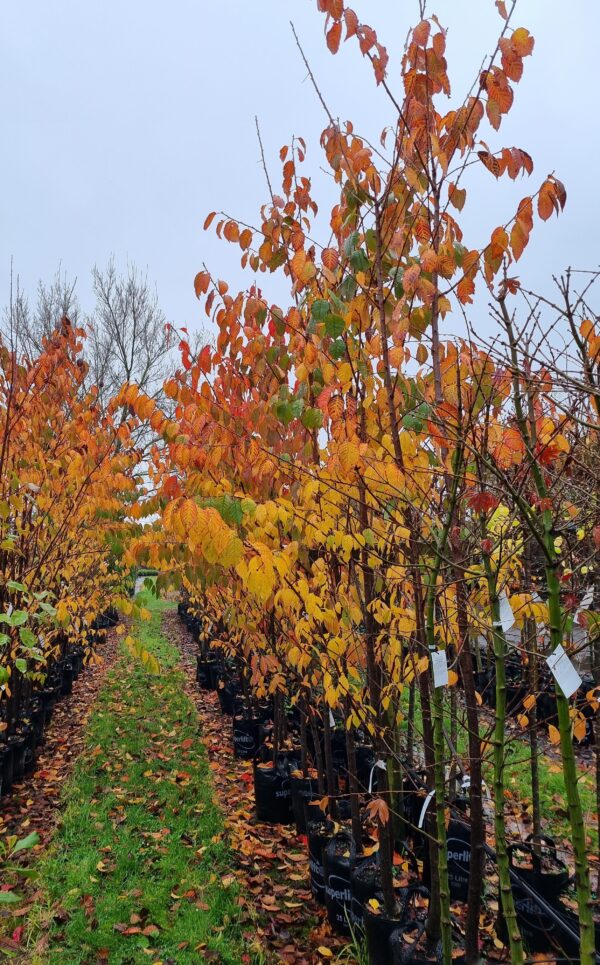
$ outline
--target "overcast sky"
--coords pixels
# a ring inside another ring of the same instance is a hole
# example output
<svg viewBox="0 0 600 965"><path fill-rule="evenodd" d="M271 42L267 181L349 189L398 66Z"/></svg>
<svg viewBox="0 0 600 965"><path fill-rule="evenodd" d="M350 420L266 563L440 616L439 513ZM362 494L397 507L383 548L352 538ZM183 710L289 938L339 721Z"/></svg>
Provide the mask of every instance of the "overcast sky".
<svg viewBox="0 0 600 965"><path fill-rule="evenodd" d="M322 18L314 0L57 0L20 0L3 5L0 58L3 133L0 256L0 295L7 302L11 255L23 288L34 295L38 278L50 279L59 264L77 280L81 303L89 310L90 267L105 264L112 252L121 265L129 259L149 272L167 316L178 326L198 327L203 317L193 292L193 277L203 262L238 287L244 284L238 250L202 231L205 214L216 207L253 223L267 195L253 120L258 115L272 175L278 180L278 149L295 134L304 136L309 146L308 164L320 184L318 137L326 121L295 47L289 24L292 18L331 112L374 137L392 120L386 97L373 85L371 69L351 40L334 59L325 48ZM530 288L549 290L551 275L568 265L591 268L600 261L596 240L600 209L596 184L600 140L597 86L599 0L519 0L513 26L527 26L536 37L535 55L527 60L513 111L498 133L489 135L491 148L516 145L532 153L536 167L531 182L498 186L484 169L475 172L464 221L468 246L482 246L494 226L509 219L518 199L535 188L551 170L565 182L569 198L564 216L537 228L518 270ZM493 0L430 0L429 8L448 28L449 65L454 104L459 102L477 74L484 54L493 48L500 22ZM355 0L358 15L377 29L391 53L390 82L399 91L399 57L409 25L417 20L417 0ZM281 289L262 277L265 293L281 300Z"/></svg>

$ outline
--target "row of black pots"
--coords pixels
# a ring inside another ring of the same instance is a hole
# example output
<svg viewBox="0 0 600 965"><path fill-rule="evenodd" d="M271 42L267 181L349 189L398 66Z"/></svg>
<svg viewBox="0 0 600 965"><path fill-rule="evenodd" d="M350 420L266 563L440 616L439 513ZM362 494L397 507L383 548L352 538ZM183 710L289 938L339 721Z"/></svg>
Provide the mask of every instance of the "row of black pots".
<svg viewBox="0 0 600 965"><path fill-rule="evenodd" d="M332 835L332 825L317 804L323 796L316 777L299 774L299 750L280 754L275 764L265 762L263 753L272 714L272 704L250 707L240 695L240 680L217 652L198 656L197 676L200 686L217 692L222 712L232 717L235 756L253 761L256 816L259 821L288 825L295 823L297 834L307 834L311 890L316 901L324 905L332 928L343 935L360 926L365 929L370 965L435 962L439 949L423 953L426 914L415 914L415 896L422 898L428 893L418 880L407 889L400 888L398 914L390 918L382 912L383 903L377 857L357 856L348 831ZM560 897L568 882L568 871L557 856L551 840L545 840L543 863L529 841L512 847L509 852L515 872L546 901L568 915L568 910L560 904ZM455 809L448 828L448 862L452 900L466 901L468 891L470 851L470 827L464 814ZM517 882L513 886L519 922L529 952L546 951L556 939L556 926ZM410 771L404 780L403 804L413 846L423 858L423 882L428 883L427 847L417 825L426 792L422 774ZM342 730L332 730L333 760L342 777L346 763L345 735ZM364 747L365 766L361 782L377 784L377 770L372 774L373 757L371 748ZM508 698L516 705L523 699L522 685L515 680ZM518 860L519 852L529 854L531 867ZM501 915L496 926L502 938L504 925ZM314 760L312 733L309 738L309 751ZM479 680L482 694L486 692L486 680ZM493 688L493 678L488 679L487 691Z"/></svg>
<svg viewBox="0 0 600 965"><path fill-rule="evenodd" d="M53 664L42 689L34 692L27 707L21 710L18 720L11 720L10 734L0 746L0 797L9 795L14 785L34 770L36 751L44 741L44 734L51 721L54 709L58 700L72 692L73 683L83 668L84 656L83 647L75 646L70 648L68 655Z"/></svg>
<svg viewBox="0 0 600 965"><path fill-rule="evenodd" d="M409 885L403 884L395 889L396 908L392 915L385 914L378 854L367 856L357 854L351 834L346 829L332 834L333 824L324 817L320 820L310 820L308 827L309 864L311 891L316 902L325 906L329 923L336 933L346 935L364 930L370 965L429 965L438 961L440 951L439 946L428 947L425 932L429 892L418 879L418 864L409 850L402 856L408 859L413 880ZM460 955L457 961L465 961Z"/></svg>

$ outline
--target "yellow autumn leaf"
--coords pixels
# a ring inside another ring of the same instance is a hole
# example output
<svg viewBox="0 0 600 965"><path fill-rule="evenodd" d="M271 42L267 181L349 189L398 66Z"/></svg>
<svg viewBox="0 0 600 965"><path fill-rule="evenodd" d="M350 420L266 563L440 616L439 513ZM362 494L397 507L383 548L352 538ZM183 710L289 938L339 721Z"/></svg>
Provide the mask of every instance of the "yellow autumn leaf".
<svg viewBox="0 0 600 965"><path fill-rule="evenodd" d="M346 441L339 446L338 453L338 458L342 469L344 473L348 473L355 468L359 460L359 452L357 447L354 443Z"/></svg>
<svg viewBox="0 0 600 965"><path fill-rule="evenodd" d="M549 738L552 744L556 745L560 743L560 733L557 727L550 723L549 728Z"/></svg>

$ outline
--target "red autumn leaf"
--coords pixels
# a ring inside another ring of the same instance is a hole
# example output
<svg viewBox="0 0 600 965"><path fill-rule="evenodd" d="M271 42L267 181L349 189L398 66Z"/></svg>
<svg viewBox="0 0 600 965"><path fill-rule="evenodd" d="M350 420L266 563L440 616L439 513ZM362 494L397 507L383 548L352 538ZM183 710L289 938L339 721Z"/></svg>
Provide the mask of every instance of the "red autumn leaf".
<svg viewBox="0 0 600 965"><path fill-rule="evenodd" d="M381 798L375 798L368 803L366 810L368 815L371 820L376 820L383 825L387 824L389 817L389 808L386 802Z"/></svg>
<svg viewBox="0 0 600 965"><path fill-rule="evenodd" d="M327 33L327 45L330 51L334 54L338 51L340 44L342 28L341 21L336 21L331 27Z"/></svg>
<svg viewBox="0 0 600 965"><path fill-rule="evenodd" d="M350 9L346 9L344 12L344 17L346 28L346 40L357 34L359 23L356 13Z"/></svg>
<svg viewBox="0 0 600 965"><path fill-rule="evenodd" d="M430 33L430 23L426 20L422 20L415 28L413 31L413 42L419 47L426 47Z"/></svg>
<svg viewBox="0 0 600 965"><path fill-rule="evenodd" d="M476 493L468 497L468 502L471 508L476 512L481 513L485 513L497 507L499 503L499 499L495 494L488 491L484 491L482 492Z"/></svg>
<svg viewBox="0 0 600 965"><path fill-rule="evenodd" d="M210 281L210 277L209 273L204 271L199 273L195 276L194 283L194 289L197 297L200 298L202 294L206 294Z"/></svg>

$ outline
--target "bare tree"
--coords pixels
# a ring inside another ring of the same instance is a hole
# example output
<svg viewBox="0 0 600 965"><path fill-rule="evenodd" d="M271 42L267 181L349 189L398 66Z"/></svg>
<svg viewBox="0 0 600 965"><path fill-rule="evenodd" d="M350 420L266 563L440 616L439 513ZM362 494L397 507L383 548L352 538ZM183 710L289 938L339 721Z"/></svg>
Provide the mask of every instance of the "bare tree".
<svg viewBox="0 0 600 965"><path fill-rule="evenodd" d="M11 295L10 304L4 311L1 328L8 341L30 357L36 356L41 351L43 338L51 335L63 316L68 316L73 325L78 325L81 315L79 303L75 290L76 280L70 281L60 266L49 284L38 281L37 302L33 311L26 295L21 288L18 275L14 287L11 267Z"/></svg>
<svg viewBox="0 0 600 965"><path fill-rule="evenodd" d="M86 354L90 367L90 381L100 388L101 398L106 400L113 396L125 382L134 382L148 394L155 397L159 395L166 372L166 359L170 349L166 316L159 305L157 292L148 282L147 275L143 274L133 265L128 265L126 272L120 275L112 258L104 270L94 267L92 275L96 303L93 315L86 318L87 339Z"/></svg>

